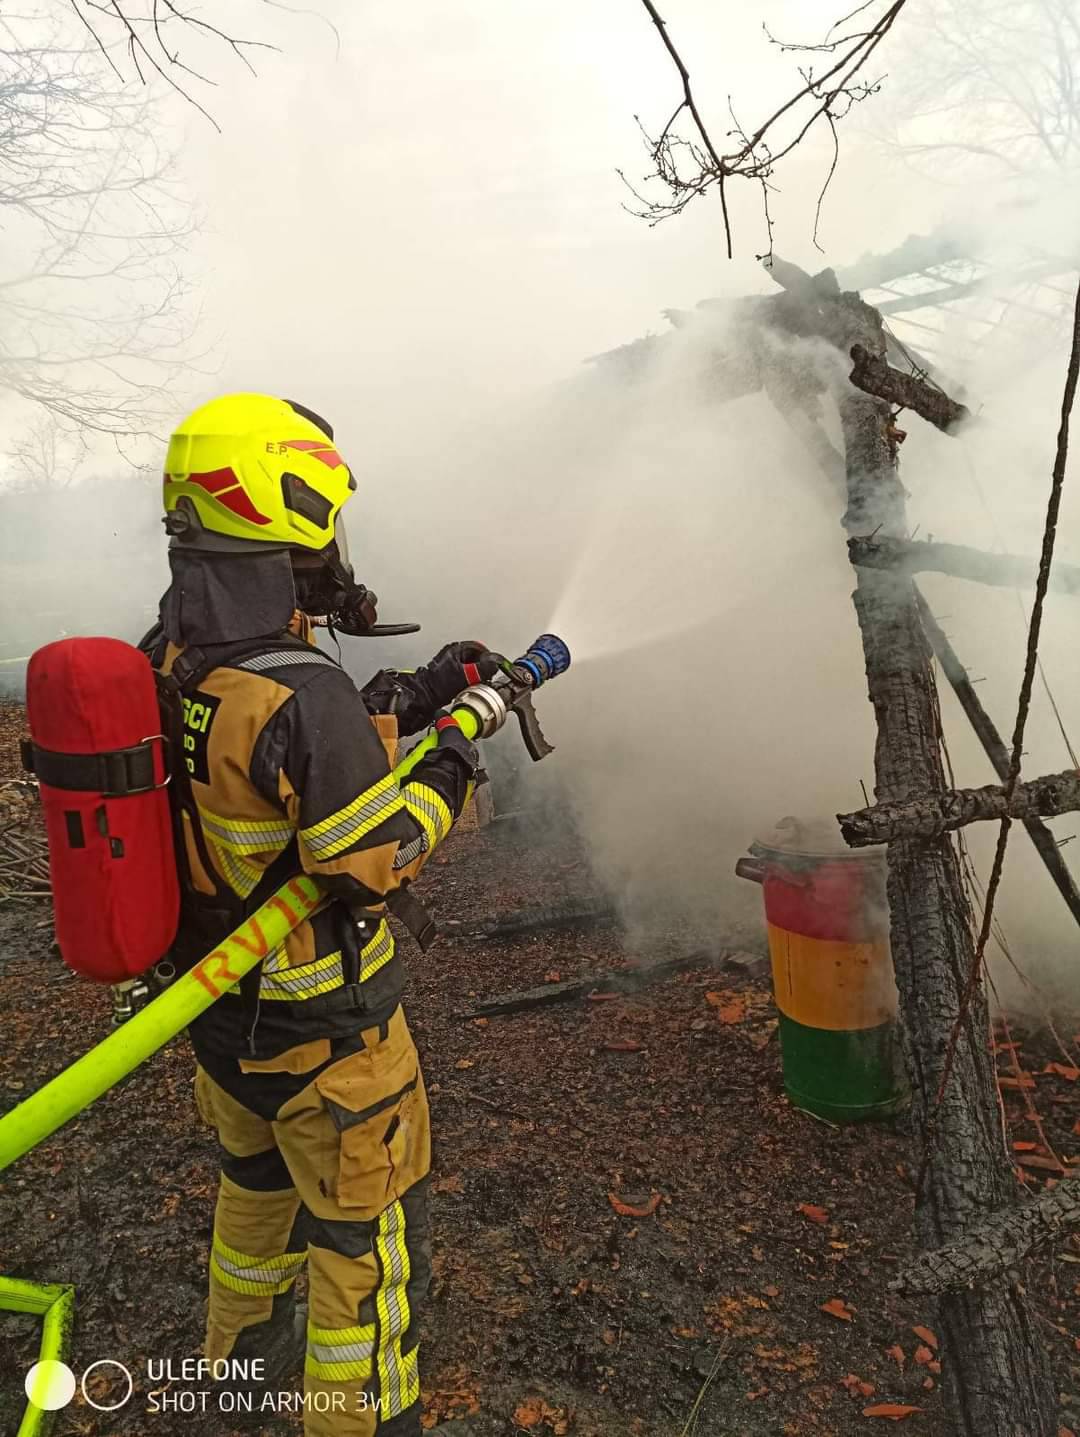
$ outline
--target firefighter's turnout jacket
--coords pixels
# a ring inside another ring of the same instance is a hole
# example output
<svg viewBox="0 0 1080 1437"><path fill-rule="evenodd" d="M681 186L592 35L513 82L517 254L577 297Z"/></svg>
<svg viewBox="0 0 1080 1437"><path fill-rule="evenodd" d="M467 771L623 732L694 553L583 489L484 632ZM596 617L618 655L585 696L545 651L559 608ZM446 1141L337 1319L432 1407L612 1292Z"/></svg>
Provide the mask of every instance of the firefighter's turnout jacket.
<svg viewBox="0 0 1080 1437"><path fill-rule="evenodd" d="M330 656L291 634L243 648L241 655L214 667L182 701L184 754L195 812L184 816L184 836L191 887L182 917L182 937L195 959L236 924L236 910L213 901L223 883L240 901L252 898L270 867L292 849L296 867L314 875L333 896L262 963L256 994L228 993L191 1026L199 1061L224 1087L231 1087L241 1060L267 1059L314 1038L346 1039L358 1029L384 1022L400 1002L404 979L386 914L386 897L415 877L464 806L468 780L461 765L437 756L420 764L401 787L392 776L384 743L353 681ZM180 650L169 646L161 670L170 672Z"/></svg>

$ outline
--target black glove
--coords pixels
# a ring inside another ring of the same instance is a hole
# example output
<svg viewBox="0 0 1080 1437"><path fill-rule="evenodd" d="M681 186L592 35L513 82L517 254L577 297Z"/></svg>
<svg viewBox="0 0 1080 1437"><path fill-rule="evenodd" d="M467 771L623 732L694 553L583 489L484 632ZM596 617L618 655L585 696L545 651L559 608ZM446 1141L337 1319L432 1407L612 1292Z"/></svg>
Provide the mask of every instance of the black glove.
<svg viewBox="0 0 1080 1437"><path fill-rule="evenodd" d="M458 641L444 646L429 663L413 672L382 670L361 691L370 711L377 713L393 713L398 719L399 732L405 737L429 726L437 712L472 684L490 681L500 670L501 660L482 644L474 641Z"/></svg>
<svg viewBox="0 0 1080 1437"><path fill-rule="evenodd" d="M428 664L417 670L413 678L422 685L432 704L438 708L449 703L466 688L474 684L487 682L500 671L500 661L485 645L474 641L460 641L445 645Z"/></svg>

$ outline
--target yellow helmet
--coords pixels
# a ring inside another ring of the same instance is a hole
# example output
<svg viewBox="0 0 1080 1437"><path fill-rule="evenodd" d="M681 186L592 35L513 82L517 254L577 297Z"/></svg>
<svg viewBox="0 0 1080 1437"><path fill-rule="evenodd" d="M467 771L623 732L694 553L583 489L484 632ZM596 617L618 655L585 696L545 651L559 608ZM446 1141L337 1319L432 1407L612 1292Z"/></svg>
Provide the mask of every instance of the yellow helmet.
<svg viewBox="0 0 1080 1437"><path fill-rule="evenodd" d="M200 407L179 426L170 439L165 463L164 500L166 529L179 543L197 547L244 550L250 543L317 551L325 549L337 536L344 551L344 535L337 522L339 512L357 484L333 442L333 429L312 412L297 404L267 395L242 393L222 396Z"/></svg>

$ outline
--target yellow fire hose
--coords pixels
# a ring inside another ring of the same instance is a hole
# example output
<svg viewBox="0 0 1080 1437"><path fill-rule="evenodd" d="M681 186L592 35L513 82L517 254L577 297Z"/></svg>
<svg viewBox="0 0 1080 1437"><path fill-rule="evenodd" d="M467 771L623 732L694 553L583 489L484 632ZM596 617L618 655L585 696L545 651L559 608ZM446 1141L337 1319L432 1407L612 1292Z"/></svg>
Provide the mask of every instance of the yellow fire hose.
<svg viewBox="0 0 1080 1437"><path fill-rule="evenodd" d="M42 1324L38 1358L38 1364L62 1363L68 1354L74 1310L74 1287L70 1285L42 1285L0 1276L0 1309L41 1316ZM52 1426L55 1413L41 1407L31 1400L27 1404L15 1437L46 1437ZM48 1384L49 1367L43 1367L30 1390L37 1396L37 1382Z"/></svg>

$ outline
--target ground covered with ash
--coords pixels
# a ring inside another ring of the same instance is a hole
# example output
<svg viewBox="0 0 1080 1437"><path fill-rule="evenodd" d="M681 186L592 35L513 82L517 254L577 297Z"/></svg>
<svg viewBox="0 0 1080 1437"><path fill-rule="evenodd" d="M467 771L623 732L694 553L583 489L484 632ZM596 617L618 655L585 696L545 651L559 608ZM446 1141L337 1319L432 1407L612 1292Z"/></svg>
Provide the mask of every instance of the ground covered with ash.
<svg viewBox="0 0 1080 1437"><path fill-rule="evenodd" d="M887 1283L911 1249L913 1142L893 1124L835 1128L791 1108L783 1093L775 1019L764 962L744 949L725 963L723 933L715 957L623 992L585 983L579 998L481 1019L466 1016L485 999L597 974L623 978L637 962L674 960L684 952L678 932L645 953L630 950L617 924L596 922L586 859L570 832L509 819L454 839L429 867L424 896L440 918L460 923L425 957L402 938L411 976L408 1009L427 1074L436 1137L433 1181L434 1273L422 1359L427 1425L451 1419L461 1437L698 1437L868 1433L896 1422L930 1437L945 1435L933 1303L896 1298ZM107 1416L79 1397L58 1416L56 1437L229 1437L229 1417L159 1410L171 1384L144 1380L150 1362L198 1355L217 1166L213 1140L193 1116L191 1055L181 1038L0 1178L0 1273L77 1285L73 1369L116 1358L137 1374L134 1399ZM46 901L0 901L1 1108L12 1107L108 1032L109 994L69 974L53 947ZM1057 1039L1016 1025L997 1031L1002 1089L1019 1170L1033 1186L1059 1180L1080 1148L1080 1077L1071 1027ZM1064 1430L1080 1413L1080 1247L1068 1240L1031 1268L1031 1288L1061 1393ZM0 1433L14 1432L37 1337L33 1320L0 1313ZM519 932L486 938L481 930L525 908L555 919L564 904L579 926L523 925ZM102 1407L121 1396L103 1368L87 1388ZM265 1433L300 1432L299 1417L264 1425Z"/></svg>

